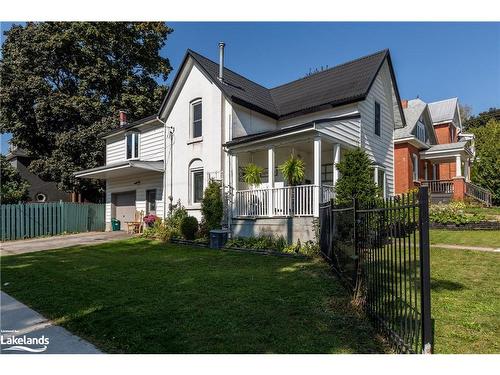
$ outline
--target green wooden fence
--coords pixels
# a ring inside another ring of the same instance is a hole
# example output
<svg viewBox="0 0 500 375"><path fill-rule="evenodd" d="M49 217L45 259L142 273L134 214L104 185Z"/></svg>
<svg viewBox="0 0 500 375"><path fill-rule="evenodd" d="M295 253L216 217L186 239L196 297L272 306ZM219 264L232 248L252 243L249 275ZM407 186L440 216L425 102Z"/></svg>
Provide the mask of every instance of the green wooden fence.
<svg viewBox="0 0 500 375"><path fill-rule="evenodd" d="M92 231L105 231L105 204L56 202L58 203L41 203L19 204L0 205L0 237L2 241L53 235L65 233L74 233Z"/></svg>

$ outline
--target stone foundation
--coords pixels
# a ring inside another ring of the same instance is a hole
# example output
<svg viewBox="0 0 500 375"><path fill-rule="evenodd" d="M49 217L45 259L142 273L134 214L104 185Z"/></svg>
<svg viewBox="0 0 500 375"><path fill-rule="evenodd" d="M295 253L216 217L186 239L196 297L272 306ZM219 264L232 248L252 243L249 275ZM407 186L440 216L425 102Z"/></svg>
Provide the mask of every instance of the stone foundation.
<svg viewBox="0 0 500 375"><path fill-rule="evenodd" d="M234 237L253 237L261 235L281 235L286 239L288 243L296 242L300 239L301 243L310 240L314 240L314 232L313 217L294 217L292 218L271 218L239 219L233 219L232 224L232 232Z"/></svg>

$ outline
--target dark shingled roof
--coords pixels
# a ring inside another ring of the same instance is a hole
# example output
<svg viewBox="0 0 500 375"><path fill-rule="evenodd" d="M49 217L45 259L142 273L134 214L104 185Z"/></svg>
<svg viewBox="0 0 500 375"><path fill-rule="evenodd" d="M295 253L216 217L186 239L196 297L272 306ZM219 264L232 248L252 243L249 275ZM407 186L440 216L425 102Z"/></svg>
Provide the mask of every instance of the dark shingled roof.
<svg viewBox="0 0 500 375"><path fill-rule="evenodd" d="M314 74L271 89L266 88L224 67L224 82L220 83L218 76L219 65L213 61L189 49L188 54L203 68L213 81L217 83L226 96L235 102L251 108L278 119L286 118L331 107L358 101L365 98L383 62L390 52L385 50L348 62Z"/></svg>

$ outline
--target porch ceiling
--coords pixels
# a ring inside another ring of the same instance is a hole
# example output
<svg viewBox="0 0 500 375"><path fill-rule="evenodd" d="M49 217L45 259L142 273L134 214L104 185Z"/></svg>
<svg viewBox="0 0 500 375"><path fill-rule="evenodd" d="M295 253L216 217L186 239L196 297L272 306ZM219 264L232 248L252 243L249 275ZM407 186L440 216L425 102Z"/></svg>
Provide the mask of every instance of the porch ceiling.
<svg viewBox="0 0 500 375"><path fill-rule="evenodd" d="M130 176L134 174L148 172L156 172L163 173L164 163L162 160L158 161L151 161L129 160L127 161L111 164L104 166L77 172L74 174L76 178L101 179L105 179Z"/></svg>

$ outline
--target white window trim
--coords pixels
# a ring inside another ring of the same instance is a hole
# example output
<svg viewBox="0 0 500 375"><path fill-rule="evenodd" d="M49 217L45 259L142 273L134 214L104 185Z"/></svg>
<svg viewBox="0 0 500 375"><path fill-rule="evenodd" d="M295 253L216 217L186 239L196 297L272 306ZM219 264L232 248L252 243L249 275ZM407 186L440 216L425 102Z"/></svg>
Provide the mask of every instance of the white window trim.
<svg viewBox="0 0 500 375"><path fill-rule="evenodd" d="M201 97L193 99L189 103L189 138L187 142L189 144L190 144L203 141L203 101ZM201 118L202 122L202 135L198 137L193 137L194 131L194 125L193 118L194 106L199 103L201 103L202 107L202 114Z"/></svg>
<svg viewBox="0 0 500 375"><path fill-rule="evenodd" d="M140 151L140 133L136 131L125 132L125 156L126 160L135 160L139 159ZM136 135L136 137L132 137L132 155L129 159L127 156L128 152L127 151L128 144L127 139L128 135ZM137 143L137 155L134 155L135 147Z"/></svg>
<svg viewBox="0 0 500 375"><path fill-rule="evenodd" d="M383 198L387 198L387 177L386 168L382 166L376 165L374 167L374 181L378 188L379 184L379 171L382 171L383 173L382 190Z"/></svg>

